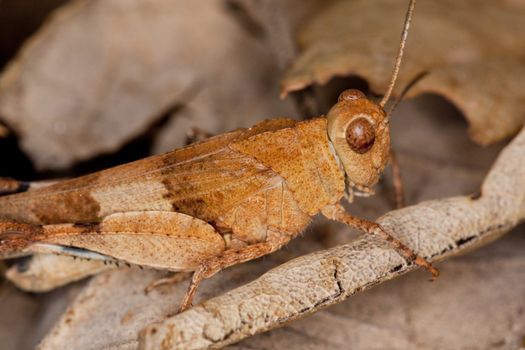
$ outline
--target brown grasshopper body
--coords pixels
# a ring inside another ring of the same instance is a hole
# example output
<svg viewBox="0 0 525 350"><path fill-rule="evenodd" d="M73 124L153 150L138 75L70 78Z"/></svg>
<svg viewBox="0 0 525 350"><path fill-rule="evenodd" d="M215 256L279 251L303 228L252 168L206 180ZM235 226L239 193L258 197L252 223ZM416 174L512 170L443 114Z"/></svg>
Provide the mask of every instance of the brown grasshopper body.
<svg viewBox="0 0 525 350"><path fill-rule="evenodd" d="M282 119L264 121L249 129L241 129L194 144L182 149L24 193L0 197L0 218L26 224L27 235L11 235L12 239L4 239L0 247L3 257L15 255L34 245L43 244L77 247L100 253L110 258L137 264L172 270L194 270L202 260L229 249L237 249L258 243L275 244L277 249L307 227L311 217L326 207L338 203L345 192L345 167L357 176L349 178L349 192L358 189L363 192L376 182L388 160L389 144L388 126L382 110L362 96L358 100L342 99L330 112L328 119L320 118L304 122ZM336 133L342 125L365 117L377 130L376 140L366 154L355 154L354 159L342 161L339 154L355 153L348 147L345 134ZM174 228L190 223L200 227L209 234L204 235L175 232ZM326 129L330 124L334 130L331 140ZM149 254L155 254L153 261L149 261Z"/></svg>
<svg viewBox="0 0 525 350"><path fill-rule="evenodd" d="M310 217L337 204L345 194L345 187L350 194L355 190L365 192L376 183L388 160L389 150L388 122L382 109L358 92L349 90L342 95L327 117L300 122L289 119L279 119L264 121L251 128L233 131L171 152L32 191L0 197L0 218L6 220L0 238L0 254L4 258L36 252L50 252L100 258L175 271L195 271L209 260L218 260L219 268L267 254L279 248L301 232L310 223ZM345 173L349 181L345 186ZM89 256L86 251L98 254Z"/></svg>
<svg viewBox="0 0 525 350"><path fill-rule="evenodd" d="M327 217L344 222L367 232L381 234L408 259L437 273L430 265L397 240L382 230L378 225L355 218L345 213L339 203L344 196L351 201L354 193L369 193L388 162L390 151L390 141L388 119L382 105L371 102L359 90L344 91L326 117L300 122L289 119L266 120L251 128L237 130L161 155L23 193L0 197L0 259L42 252L48 252L114 261L174 271L196 271L182 307L187 308L200 281L231 265L253 259L275 251L295 237L309 224L311 217L321 212Z"/></svg>

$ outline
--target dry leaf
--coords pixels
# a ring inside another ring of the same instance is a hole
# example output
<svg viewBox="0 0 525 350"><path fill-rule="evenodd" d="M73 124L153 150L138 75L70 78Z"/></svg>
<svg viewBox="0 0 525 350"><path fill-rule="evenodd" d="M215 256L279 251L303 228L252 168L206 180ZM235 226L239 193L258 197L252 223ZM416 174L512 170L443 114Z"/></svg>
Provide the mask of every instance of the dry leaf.
<svg viewBox="0 0 525 350"><path fill-rule="evenodd" d="M93 260L80 260L72 262L72 258L68 256L55 255L49 254L36 254L30 258L19 261L6 272L5 277L21 289L33 292L46 292L57 288L65 284L80 280L91 275L100 273L114 267L105 264L101 261Z"/></svg>
<svg viewBox="0 0 525 350"><path fill-rule="evenodd" d="M160 288L147 295L144 291L149 284L166 274L156 271L144 271L134 268L132 269L122 269L95 277L70 306L52 330L39 346L40 350L71 347L77 349L134 349L138 346L137 336L139 331L146 325L163 319L169 315L175 313L186 290L188 280L173 286ZM204 293L199 295L199 299L211 297L215 293L229 289L233 285L238 286L245 280L239 276L250 274L250 264L236 267L228 273L234 279L218 279L207 281L203 284ZM181 273L181 279L189 275Z"/></svg>
<svg viewBox="0 0 525 350"><path fill-rule="evenodd" d="M427 72L412 89L409 96L429 92L443 95L463 111L470 125L469 133L476 142L483 144L491 143L514 134L522 127L525 116L523 109L525 102L525 42L520 34L525 33L525 8L514 2L499 3L476 0L462 1L437 1L423 0L418 2L408 40L406 53L397 86L399 91L413 79ZM398 44L407 3L403 1L380 0L376 1L357 0L331 2L327 8L305 24L299 36L301 53L282 82L283 93L299 90L313 84L324 84L336 76L358 75L369 81L372 90L378 93L384 92L387 86Z"/></svg>
<svg viewBox="0 0 525 350"><path fill-rule="evenodd" d="M268 104L265 99L277 96L273 62L263 46L242 29L227 12L220 1L178 1L156 0L139 1L119 0L91 1L77 0L59 9L24 47L0 78L0 116L21 138L21 146L30 156L38 168L62 168L99 154L115 151L125 143L143 132L167 113L173 107L186 106L169 131L158 142L157 151L183 144L187 125L204 126L209 131L214 132L242 124L248 125L256 119L291 110L287 104ZM227 115L232 118L217 117Z"/></svg>
<svg viewBox="0 0 525 350"><path fill-rule="evenodd" d="M3 350L14 350L21 349L26 342L27 335L35 327L33 319L38 309L37 301L29 295L20 293L10 286L3 284L0 287L0 307L2 311L0 314L0 343Z"/></svg>
<svg viewBox="0 0 525 350"><path fill-rule="evenodd" d="M250 0L229 0L228 4L235 8L239 7L237 15L241 17L246 26L250 26L252 31L259 35L264 35L266 44L271 50L279 65L282 69L286 68L297 54L293 36L296 31L298 26L309 16L319 11L322 8L323 0L288 0L284 1L276 0L267 0L263 2L258 2Z"/></svg>

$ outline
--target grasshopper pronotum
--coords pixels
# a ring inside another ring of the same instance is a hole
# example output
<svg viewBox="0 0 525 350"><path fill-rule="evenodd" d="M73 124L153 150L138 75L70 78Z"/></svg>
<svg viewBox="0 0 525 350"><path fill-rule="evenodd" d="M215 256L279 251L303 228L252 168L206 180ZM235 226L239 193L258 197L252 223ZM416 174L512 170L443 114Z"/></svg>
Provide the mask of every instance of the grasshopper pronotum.
<svg viewBox="0 0 525 350"><path fill-rule="evenodd" d="M280 248L296 236L309 224L311 217L320 212L328 218L343 222L368 233L381 234L406 258L428 269L436 276L437 272L427 261L416 255L406 246L374 223L350 216L339 203L343 197L351 201L353 192L368 192L377 182L389 159L390 143L388 116L383 109L390 96L396 80L415 3L411 0L396 61L387 93L378 105L356 90L345 90L326 116L302 122L286 119L266 120L248 129L240 129L205 140L174 151L31 191L0 197L0 258L9 258L39 252L47 252L127 263L173 271L193 271L193 278L180 309L189 307L199 283L224 268L268 254Z"/></svg>

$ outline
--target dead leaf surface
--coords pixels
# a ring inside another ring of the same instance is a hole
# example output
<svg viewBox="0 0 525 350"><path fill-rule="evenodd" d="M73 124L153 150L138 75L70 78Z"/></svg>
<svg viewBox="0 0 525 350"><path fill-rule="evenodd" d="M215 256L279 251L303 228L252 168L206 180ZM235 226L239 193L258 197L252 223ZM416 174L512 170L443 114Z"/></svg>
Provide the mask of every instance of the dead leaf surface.
<svg viewBox="0 0 525 350"><path fill-rule="evenodd" d="M525 102L525 42L518 33L525 33L525 8L517 2L489 2L477 0L461 1L439 1L423 0L418 2L409 35L405 57L397 86L398 91L419 75L427 73L410 91L409 96L430 92L443 95L463 111L470 125L469 133L477 143L488 144L514 134L522 127L525 116L523 109ZM331 1L326 9L304 25L299 36L301 52L281 83L283 93L299 90L313 84L324 84L336 76L358 75L369 81L372 91L379 93L385 92L395 57L407 4L403 1L380 0L376 1Z"/></svg>
<svg viewBox="0 0 525 350"><path fill-rule="evenodd" d="M74 281L80 280L88 276L105 271L113 267L104 264L100 261L94 260L81 260L72 262L71 257L49 254L37 254L28 259L23 260L14 265L5 273L5 277L16 285L19 289L35 292L46 292L57 288L67 283Z"/></svg>
<svg viewBox="0 0 525 350"><path fill-rule="evenodd" d="M249 124L255 120L289 111L291 107L284 103L266 103L268 98L275 100L277 75L271 73L274 69L270 53L238 26L219 1L178 1L156 0L139 1L117 0L91 1L77 0L56 11L39 32L26 43L17 57L0 77L0 116L22 137L21 145L40 169L62 168L102 153L112 152L144 131L175 107L186 106L161 137L155 150L161 151L183 144L188 125L199 126L213 132Z"/></svg>
<svg viewBox="0 0 525 350"><path fill-rule="evenodd" d="M14 288L4 283L0 285L0 303L1 307L0 318L0 344L2 344L2 349L9 350L16 350L22 348L29 332L34 329L35 323L33 319L38 310L38 305L36 300L29 295L21 293Z"/></svg>

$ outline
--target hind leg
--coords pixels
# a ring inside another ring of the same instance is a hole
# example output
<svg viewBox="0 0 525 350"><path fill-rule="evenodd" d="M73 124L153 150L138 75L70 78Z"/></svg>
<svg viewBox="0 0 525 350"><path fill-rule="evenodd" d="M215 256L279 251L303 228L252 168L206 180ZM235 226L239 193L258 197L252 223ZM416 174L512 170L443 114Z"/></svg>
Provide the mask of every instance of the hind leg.
<svg viewBox="0 0 525 350"><path fill-rule="evenodd" d="M170 276L156 280L149 284L145 289L145 293L148 294L158 287L167 285L176 284L180 282L186 278L190 275L189 273L181 272L175 272L170 275Z"/></svg>

